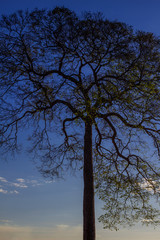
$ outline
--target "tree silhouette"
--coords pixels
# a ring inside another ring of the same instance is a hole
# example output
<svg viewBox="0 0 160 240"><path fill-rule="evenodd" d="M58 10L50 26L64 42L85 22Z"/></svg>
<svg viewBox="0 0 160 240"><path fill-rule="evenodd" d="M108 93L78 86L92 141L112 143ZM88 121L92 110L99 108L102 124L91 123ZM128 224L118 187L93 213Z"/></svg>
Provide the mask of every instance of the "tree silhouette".
<svg viewBox="0 0 160 240"><path fill-rule="evenodd" d="M157 216L156 209L149 204L151 197L159 195L159 171L158 164L160 152L159 107L160 103L159 80L160 70L159 39L152 34L139 31L135 33L132 28L123 23L107 21L100 13L93 14L85 13L81 18L68 9L57 7L51 11L35 9L32 13L20 11L9 16L3 16L0 25L0 77L1 81L0 100L0 141L4 154L18 148L19 131L25 127L30 129L31 150L35 152L41 159L41 172L47 176L60 177L69 169L75 169L83 168L84 184L83 221L83 240L95 240L94 191L94 174L97 191L101 199L106 202L105 208L108 212L100 218L104 223L106 227L114 228L117 224L134 221L142 217L147 221L156 222Z"/></svg>

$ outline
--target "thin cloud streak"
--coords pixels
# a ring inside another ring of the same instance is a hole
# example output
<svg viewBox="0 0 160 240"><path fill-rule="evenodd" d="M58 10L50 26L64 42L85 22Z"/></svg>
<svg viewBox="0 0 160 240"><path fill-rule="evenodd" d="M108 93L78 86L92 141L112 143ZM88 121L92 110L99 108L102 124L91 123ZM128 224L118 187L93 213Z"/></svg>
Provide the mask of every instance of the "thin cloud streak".
<svg viewBox="0 0 160 240"><path fill-rule="evenodd" d="M12 183L12 186L19 188L28 188L28 186L22 183Z"/></svg>
<svg viewBox="0 0 160 240"><path fill-rule="evenodd" d="M21 178L17 178L16 180L21 183L24 183L25 181L25 179Z"/></svg>
<svg viewBox="0 0 160 240"><path fill-rule="evenodd" d="M64 224L60 224L56 226L50 227L38 227L24 226L10 225L1 225L1 221L2 221L2 224L3 224L3 220L0 220L0 240L33 240L64 240L62 239L69 240L81 240L83 235L82 226L80 225L72 226ZM140 232L136 229L129 230L125 231L124 229L117 231L119 232L100 229L98 227L97 232L97 240L109 240L107 239L114 240L129 240L127 239L134 240L139 240L143 239L148 240L153 239L153 232L154 234L154 240L159 240L159 231L158 231L151 229L145 230L147 229L145 229Z"/></svg>
<svg viewBox="0 0 160 240"><path fill-rule="evenodd" d="M70 226L61 224L55 227L37 227L23 226L1 225L0 228L0 240L23 240L49 240L63 240L61 239L70 240L81 240L82 238L82 228L80 225L76 226Z"/></svg>
<svg viewBox="0 0 160 240"><path fill-rule="evenodd" d="M3 194L18 194L20 190L29 188L30 187L36 187L41 186L45 184L49 184L54 182L51 181L46 181L39 179L31 179L17 178L13 181L9 181L5 178L4 177L0 177L0 193Z"/></svg>

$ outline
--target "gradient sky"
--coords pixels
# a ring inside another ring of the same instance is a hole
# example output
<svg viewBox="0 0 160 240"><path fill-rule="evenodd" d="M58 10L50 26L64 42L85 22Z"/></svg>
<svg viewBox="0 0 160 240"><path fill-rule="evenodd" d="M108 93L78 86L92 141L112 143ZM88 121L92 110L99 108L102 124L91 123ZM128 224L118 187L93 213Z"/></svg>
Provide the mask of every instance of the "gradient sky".
<svg viewBox="0 0 160 240"><path fill-rule="evenodd" d="M76 177L72 177L68 176L64 182L64 180L52 182L48 179L45 179L39 174L28 153L24 152L12 159L10 156L6 162L0 161L0 240L78 240L82 239L82 215L83 183L81 173ZM31 10L35 8L53 8L57 5L67 7L79 14L83 11L101 11L110 20L119 20L131 25L136 29L153 32L160 36L160 0L0 0L0 14L9 14L20 9L27 9ZM120 229L118 232L103 230L101 224L97 223L97 240L150 240L159 240L160 236L160 232L159 228L155 230L151 228L139 227L137 226L130 229ZM101 212L101 204L96 198L96 215L99 216Z"/></svg>

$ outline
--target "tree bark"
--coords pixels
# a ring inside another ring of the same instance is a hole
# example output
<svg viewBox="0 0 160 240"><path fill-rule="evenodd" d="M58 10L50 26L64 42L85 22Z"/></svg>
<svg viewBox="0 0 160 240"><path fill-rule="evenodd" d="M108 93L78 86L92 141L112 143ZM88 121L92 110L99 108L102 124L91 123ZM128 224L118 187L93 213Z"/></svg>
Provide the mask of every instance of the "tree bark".
<svg viewBox="0 0 160 240"><path fill-rule="evenodd" d="M92 149L92 125L89 121L85 123L85 127L84 146L84 169L83 173L84 181L84 187L83 206L83 240L95 240L95 216L94 197L94 188L93 169Z"/></svg>

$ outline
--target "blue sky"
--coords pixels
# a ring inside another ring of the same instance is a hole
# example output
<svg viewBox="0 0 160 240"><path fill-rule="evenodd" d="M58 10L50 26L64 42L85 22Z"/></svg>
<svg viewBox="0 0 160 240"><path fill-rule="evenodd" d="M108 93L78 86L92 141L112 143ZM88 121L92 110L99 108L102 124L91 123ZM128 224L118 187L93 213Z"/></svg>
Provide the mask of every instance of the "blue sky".
<svg viewBox="0 0 160 240"><path fill-rule="evenodd" d="M48 179L44 179L37 170L33 163L30 154L23 152L14 159L10 156L5 163L1 159L0 178L0 240L65 240L78 240L82 239L82 215L83 183L81 173L76 177L66 177L66 180L60 180L52 182ZM24 0L0 0L0 14L9 14L20 9L27 9L31 10L35 8L52 8L58 5L63 5L73 10L79 14L83 11L101 11L110 20L119 20L131 25L136 29L154 32L155 34L160 35L160 1L158 0L86 0ZM101 225L97 222L97 240L129 240L144 240L159 240L160 231L151 228L137 227L130 229L121 229L117 232L111 232L107 230L103 230ZM101 212L101 203L96 199L96 209L97 217Z"/></svg>

